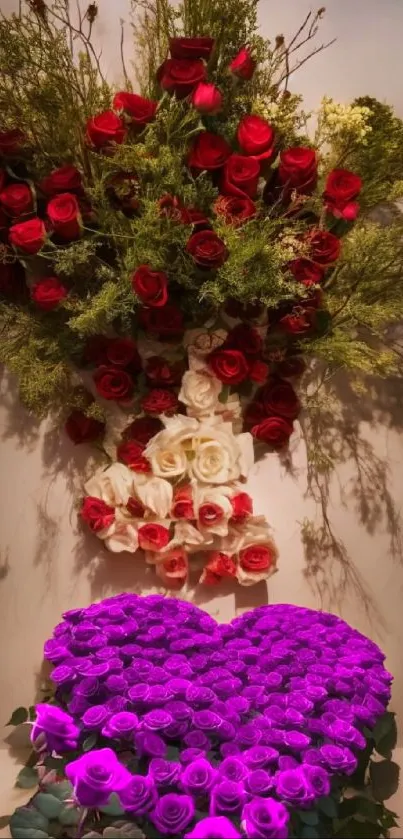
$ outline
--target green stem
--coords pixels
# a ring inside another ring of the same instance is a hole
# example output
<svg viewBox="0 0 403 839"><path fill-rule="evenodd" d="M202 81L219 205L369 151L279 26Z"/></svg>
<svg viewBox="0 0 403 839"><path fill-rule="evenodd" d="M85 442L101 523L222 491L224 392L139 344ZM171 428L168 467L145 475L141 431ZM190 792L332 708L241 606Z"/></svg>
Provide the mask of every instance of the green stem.
<svg viewBox="0 0 403 839"><path fill-rule="evenodd" d="M86 817L87 817L89 810L86 808L80 808L80 812L79 821L77 825L77 828L76 839L81 839L83 832Z"/></svg>

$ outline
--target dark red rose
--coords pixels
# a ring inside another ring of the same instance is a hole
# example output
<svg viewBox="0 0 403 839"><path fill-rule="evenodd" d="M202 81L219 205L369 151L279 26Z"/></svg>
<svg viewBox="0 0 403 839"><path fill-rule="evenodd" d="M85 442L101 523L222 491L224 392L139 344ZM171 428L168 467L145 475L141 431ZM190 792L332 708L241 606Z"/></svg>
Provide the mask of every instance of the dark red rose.
<svg viewBox="0 0 403 839"><path fill-rule="evenodd" d="M314 229L305 238L310 250L310 260L325 268L337 261L341 250L341 241L333 234L324 230Z"/></svg>
<svg viewBox="0 0 403 839"><path fill-rule="evenodd" d="M184 224L190 225L197 229L206 228L210 228L210 224L209 220L206 215L195 207L184 207L181 209L180 218L181 222Z"/></svg>
<svg viewBox="0 0 403 839"><path fill-rule="evenodd" d="M83 501L80 514L82 519L90 528L94 533L98 533L112 525L115 519L115 512L114 508L106 504L105 502L98 498L87 496Z"/></svg>
<svg viewBox="0 0 403 839"><path fill-rule="evenodd" d="M248 221L256 216L256 207L253 201L246 196L238 197L227 196L222 196L215 201L214 206L215 213L224 219L225 223L236 227L241 226Z"/></svg>
<svg viewBox="0 0 403 839"><path fill-rule="evenodd" d="M142 303L151 307L164 307L168 299L168 278L164 271L153 270L149 265L140 265L132 275L131 282L133 290L137 295Z"/></svg>
<svg viewBox="0 0 403 839"><path fill-rule="evenodd" d="M15 224L10 228L9 235L9 240L13 247L27 254L33 255L39 252L46 240L46 229L42 220L36 217L33 219Z"/></svg>
<svg viewBox="0 0 403 839"><path fill-rule="evenodd" d="M246 46L241 48L239 52L229 65L229 69L232 74L244 80L250 80L254 73L256 66L256 62L252 57L250 50Z"/></svg>
<svg viewBox="0 0 403 839"><path fill-rule="evenodd" d="M42 192L49 196L62 192L80 192L82 188L82 176L78 169L73 165L67 164L55 170L41 181L40 186Z"/></svg>
<svg viewBox="0 0 403 839"><path fill-rule="evenodd" d="M262 384L267 378L269 373L269 366L264 362L256 359L251 363L249 373L250 379L254 382Z"/></svg>
<svg viewBox="0 0 403 839"><path fill-rule="evenodd" d="M0 131L0 155L7 157L15 156L21 151L26 139L25 134L20 129L16 128L11 130Z"/></svg>
<svg viewBox="0 0 403 839"><path fill-rule="evenodd" d="M281 416L290 420L295 420L300 411L300 402L292 386L288 381L273 377L259 393L257 397L262 404L267 416L276 415Z"/></svg>
<svg viewBox="0 0 403 839"><path fill-rule="evenodd" d="M361 191L362 185L362 181L360 177L351 171L343 169L336 169L328 174L323 195L327 210L337 217L349 220L354 220L358 214L359 210L359 205L355 200Z"/></svg>
<svg viewBox="0 0 403 839"><path fill-rule="evenodd" d="M265 419L257 425L252 427L251 432L254 438L263 442L275 449L283 448L287 443L293 431L293 424L288 420L282 417L272 416Z"/></svg>
<svg viewBox="0 0 403 839"><path fill-rule="evenodd" d="M142 368L141 359L138 352L136 344L131 338L117 338L115 339L110 339L105 347L106 362L113 366L120 367L130 367L132 372L139 372Z"/></svg>
<svg viewBox="0 0 403 839"><path fill-rule="evenodd" d="M105 190L107 195L113 206L127 214L131 215L140 208L139 192L140 190L139 183L139 179L135 173L119 172L111 176L107 181Z"/></svg>
<svg viewBox="0 0 403 839"><path fill-rule="evenodd" d="M172 517L176 519L185 519L190 520L195 519L194 504L193 506L192 488L189 484L178 488L174 490L173 503L171 513Z"/></svg>
<svg viewBox="0 0 403 839"><path fill-rule="evenodd" d="M160 210L160 215L178 222L182 221L182 205L180 200L178 197L167 194L159 199L158 203Z"/></svg>
<svg viewBox="0 0 403 839"><path fill-rule="evenodd" d="M3 190L6 184L7 180L7 171L3 168L0 167L0 192Z"/></svg>
<svg viewBox="0 0 403 839"><path fill-rule="evenodd" d="M172 391L161 389L153 389L144 396L141 402L142 410L146 413L155 414L159 415L165 413L171 414L176 412L178 408L178 399L176 394Z"/></svg>
<svg viewBox="0 0 403 839"><path fill-rule="evenodd" d="M306 364L302 356L291 356L286 358L277 365L277 371L278 375L284 378L292 378L301 376L304 372L306 368Z"/></svg>
<svg viewBox="0 0 403 839"><path fill-rule="evenodd" d="M279 182L285 189L286 193L290 195L293 190L305 195L311 194L315 188L317 183L317 169L316 152L312 149L305 147L294 147L280 152L280 163L278 169L278 176Z"/></svg>
<svg viewBox="0 0 403 839"><path fill-rule="evenodd" d="M125 431L125 438L133 440L141 445L145 446L163 427L162 422L157 418L145 416L146 417L139 417L131 423Z"/></svg>
<svg viewBox="0 0 403 839"><path fill-rule="evenodd" d="M273 553L268 546L257 544L247 547L239 552L239 560L241 568L247 571L258 573L268 570L273 564L275 560Z"/></svg>
<svg viewBox="0 0 403 839"><path fill-rule="evenodd" d="M53 228L59 239L67 242L72 241L80 237L81 233L81 222L79 205L76 196L71 193L61 193L52 198L47 205L47 214Z"/></svg>
<svg viewBox="0 0 403 839"><path fill-rule="evenodd" d="M134 472L146 474L152 471L151 465L148 459L144 455L144 447L132 440L121 442L117 449L117 459L127 465Z"/></svg>
<svg viewBox="0 0 403 839"><path fill-rule="evenodd" d="M222 94L218 88L214 84L202 82L200 82L194 90L191 98L191 102L194 108L202 114L211 115L215 115L222 109L223 99Z"/></svg>
<svg viewBox="0 0 403 839"><path fill-rule="evenodd" d="M243 152L248 155L253 155L258 160L268 160L272 158L274 153L275 135L274 130L270 124L260 116L252 115L246 115L239 124L237 132L237 136L238 142Z"/></svg>
<svg viewBox="0 0 403 839"><path fill-rule="evenodd" d="M260 169L259 163L256 159L247 157L239 154L232 154L225 163L221 180L221 192L225 195L230 195L240 197L248 196L251 198L256 198Z"/></svg>
<svg viewBox="0 0 403 839"><path fill-rule="evenodd" d="M262 304L256 303L243 304L239 301L233 298L229 298L225 305L225 310L229 317L250 321L256 320L260 318L264 312L264 308Z"/></svg>
<svg viewBox="0 0 403 839"><path fill-rule="evenodd" d="M170 536L169 529L157 523L150 523L143 525L139 528L138 533L139 545L142 550L159 551L166 547L170 540Z"/></svg>
<svg viewBox="0 0 403 839"><path fill-rule="evenodd" d="M7 254L6 250L4 256L10 261L0 261L0 294L11 299L20 297L26 291L25 278L25 272L21 263L17 261L12 261L12 254Z"/></svg>
<svg viewBox="0 0 403 839"><path fill-rule="evenodd" d="M184 59L180 60L171 58L166 60L158 70L158 80L163 90L175 94L177 98L182 99L189 95L206 76L206 70L204 62L200 60Z"/></svg>
<svg viewBox="0 0 403 839"><path fill-rule="evenodd" d="M298 258L289 262L287 266L297 281L308 287L312 285L318 285L323 280L324 274L323 268L319 265L306 258Z"/></svg>
<svg viewBox="0 0 403 839"><path fill-rule="evenodd" d="M229 254L224 242L216 233L210 230L202 230L193 234L188 241L186 248L187 252L192 256L194 261L198 267L208 270L214 270L222 266L227 259Z"/></svg>
<svg viewBox="0 0 403 839"><path fill-rule="evenodd" d="M196 37L192 38L183 37L179 38L172 38L170 41L170 53L172 58L177 59L203 59L207 61L212 51L214 44L214 39L207 37Z"/></svg>
<svg viewBox="0 0 403 839"><path fill-rule="evenodd" d="M108 367L107 366L98 368L94 373L94 381L96 389L99 395L106 400L121 401L129 401L133 395L134 385L132 378L128 373L120 368Z"/></svg>
<svg viewBox="0 0 403 839"><path fill-rule="evenodd" d="M83 363L98 366L106 365L108 360L107 355L107 349L112 339L106 336L100 335L91 335L86 341L83 353Z"/></svg>
<svg viewBox="0 0 403 839"><path fill-rule="evenodd" d="M135 518L144 518L145 510L144 506L138 499L134 497L130 497L127 503L126 508L131 515Z"/></svg>
<svg viewBox="0 0 403 839"><path fill-rule="evenodd" d="M280 319L279 324L282 330L288 334L293 335L301 335L307 333L312 329L314 321L315 310L308 309L303 306L296 306L290 313L285 315Z"/></svg>
<svg viewBox="0 0 403 839"><path fill-rule="evenodd" d="M86 415L80 410L73 410L67 419L65 426L65 431L74 444L79 444L87 442L92 442L98 439L104 432L106 424Z"/></svg>
<svg viewBox="0 0 403 839"><path fill-rule="evenodd" d="M245 492L240 492L232 497L231 502L233 513L232 512L231 522L236 523L244 522L247 518L253 514L253 505L252 498Z"/></svg>
<svg viewBox="0 0 403 839"><path fill-rule="evenodd" d="M266 417L265 411L261 402L253 401L246 406L244 414L244 423L246 429L250 429L254 426L260 424Z"/></svg>
<svg viewBox="0 0 403 839"><path fill-rule="evenodd" d="M146 331L157 335L162 339L178 338L182 335L184 330L183 323L183 316L180 310L173 304L168 303L162 308L155 308L141 309L139 312L140 323Z"/></svg>
<svg viewBox="0 0 403 839"><path fill-rule="evenodd" d="M56 308L61 301L67 297L67 290L57 277L48 277L39 280L31 287L31 297L33 301L37 306L45 311L50 311Z"/></svg>
<svg viewBox="0 0 403 839"><path fill-rule="evenodd" d="M34 203L32 191L28 184L24 183L15 183L7 185L0 194L0 202L5 210L10 216L19 217L25 214L32 212Z"/></svg>
<svg viewBox="0 0 403 839"><path fill-rule="evenodd" d="M225 348L235 349L239 349L247 356L256 356L262 351L262 339L258 331L248 324L241 323L237 325L229 332L225 341Z"/></svg>
<svg viewBox="0 0 403 839"><path fill-rule="evenodd" d="M233 349L218 349L209 355L208 360L209 364L215 375L221 382L227 385L235 385L240 383L247 378L249 371L249 365L244 355L241 351Z"/></svg>
<svg viewBox="0 0 403 839"><path fill-rule="evenodd" d="M119 112L124 111L130 118L132 123L136 126L140 128L153 121L157 110L158 102L145 98L134 93L124 91L116 93L113 100L113 109Z"/></svg>
<svg viewBox="0 0 403 839"><path fill-rule="evenodd" d="M158 356L157 356L153 356L147 360L145 367L145 373L149 382L151 382L153 386L160 387L167 387L179 384L181 380L184 370L184 364L180 361L170 364L163 358Z"/></svg>
<svg viewBox="0 0 403 839"><path fill-rule="evenodd" d="M208 131L203 131L195 139L191 148L188 161L190 168L211 171L221 168L232 152L231 148L225 139L216 134Z"/></svg>
<svg viewBox="0 0 403 839"><path fill-rule="evenodd" d="M87 122L87 138L90 144L97 149L102 149L113 144L122 144L125 140L127 131L123 121L112 111L105 111L90 118Z"/></svg>

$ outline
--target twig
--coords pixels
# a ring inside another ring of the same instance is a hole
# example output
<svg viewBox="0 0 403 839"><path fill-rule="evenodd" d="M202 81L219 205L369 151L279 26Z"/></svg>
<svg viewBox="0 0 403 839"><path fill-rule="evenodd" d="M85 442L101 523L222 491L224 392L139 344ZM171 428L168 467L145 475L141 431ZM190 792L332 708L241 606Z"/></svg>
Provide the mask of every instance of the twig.
<svg viewBox="0 0 403 839"><path fill-rule="evenodd" d="M70 22L54 11L54 9L48 9L55 19L60 21L63 25L68 27L70 31L78 35L84 44L89 58L91 53L95 62L99 75L103 83L106 84L106 80L101 69L99 58L91 42L82 29L78 29L71 24Z"/></svg>
<svg viewBox="0 0 403 839"><path fill-rule="evenodd" d="M276 84L278 88L287 77L287 80L311 58L322 51L326 49L335 43L336 37L327 43L322 45L314 50L310 53L303 59L299 62L288 72L288 77L286 72Z"/></svg>
<svg viewBox="0 0 403 839"><path fill-rule="evenodd" d="M124 75L126 83L128 83L129 79L125 63L124 52L124 20L120 19L121 34L120 43L120 49L121 61Z"/></svg>
<svg viewBox="0 0 403 839"><path fill-rule="evenodd" d="M288 51L292 47L298 38L300 34L304 31L308 22L312 15L312 11L310 11L307 15L300 27L294 36L291 40L288 46Z"/></svg>

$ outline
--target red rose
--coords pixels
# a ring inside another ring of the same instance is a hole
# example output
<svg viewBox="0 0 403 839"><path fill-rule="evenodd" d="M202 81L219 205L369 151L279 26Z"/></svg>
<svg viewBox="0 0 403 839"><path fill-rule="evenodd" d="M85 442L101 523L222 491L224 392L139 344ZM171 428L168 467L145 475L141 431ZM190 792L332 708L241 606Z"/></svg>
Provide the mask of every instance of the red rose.
<svg viewBox="0 0 403 839"><path fill-rule="evenodd" d="M159 103L130 92L123 91L115 94L113 101L113 109L117 111L123 111L130 116L132 123L136 126L141 128L154 120L158 104Z"/></svg>
<svg viewBox="0 0 403 839"><path fill-rule="evenodd" d="M358 214L359 208L359 204L355 201L362 187L362 181L360 177L354 173L344 169L335 169L328 175L323 196L325 201L326 207L332 214L339 218L343 218L347 220L354 220Z"/></svg>
<svg viewBox="0 0 403 839"><path fill-rule="evenodd" d="M185 584L188 573L188 558L185 550L181 547L171 548L165 555L163 559L156 564L156 573L161 579L165 585L171 589L179 590Z"/></svg>
<svg viewBox="0 0 403 839"><path fill-rule="evenodd" d="M105 429L105 423L87 416L80 410L73 410L67 419L65 426L65 431L74 444L80 444L86 442L91 442L98 439L103 433Z"/></svg>
<svg viewBox="0 0 403 839"><path fill-rule="evenodd" d="M324 230L315 229L305 237L310 249L310 260L325 268L337 261L341 250L341 241L333 234Z"/></svg>
<svg viewBox="0 0 403 839"><path fill-rule="evenodd" d="M292 311L292 312L282 317L279 322L281 329L288 334L301 335L311 330L313 326L313 316L314 312L312 310L308 310L301 306L297 306Z"/></svg>
<svg viewBox="0 0 403 839"><path fill-rule="evenodd" d="M242 47L236 57L232 61L229 66L230 72L234 75L244 80L250 80L254 73L256 67L256 63L252 57L250 50L246 47Z"/></svg>
<svg viewBox="0 0 403 839"><path fill-rule="evenodd" d="M208 131L203 131L195 139L191 148L188 161L190 168L211 171L221 168L227 159L231 154L232 150L227 141L218 135Z"/></svg>
<svg viewBox="0 0 403 839"><path fill-rule="evenodd" d="M83 353L83 363L98 366L105 365L108 361L106 351L112 338L101 335L91 335L86 341Z"/></svg>
<svg viewBox="0 0 403 839"><path fill-rule="evenodd" d="M90 118L87 122L87 138L90 144L97 149L102 149L112 144L122 144L126 137L126 128L122 120L112 111L105 111Z"/></svg>
<svg viewBox="0 0 403 839"><path fill-rule="evenodd" d="M178 400L176 394L171 391L163 389L153 389L143 397L141 402L142 410L146 413L154 414L173 413L178 409Z"/></svg>
<svg viewBox="0 0 403 839"><path fill-rule="evenodd" d="M131 515L135 518L144 518L145 510L144 506L138 499L134 497L130 497L127 503L126 508Z"/></svg>
<svg viewBox="0 0 403 839"><path fill-rule="evenodd" d="M142 368L142 363L137 348L136 344L131 338L117 338L108 340L105 346L105 352L106 362L117 367L130 367L132 372L139 372Z"/></svg>
<svg viewBox="0 0 403 839"><path fill-rule="evenodd" d="M306 364L302 356L291 356L285 359L277 365L277 372L281 377L288 378L298 377L302 375L306 368Z"/></svg>
<svg viewBox="0 0 403 839"><path fill-rule="evenodd" d="M324 275L324 271L322 267L311 260L301 257L303 258L298 258L289 262L287 266L297 281L308 287L312 285L318 285L323 279Z"/></svg>
<svg viewBox="0 0 403 839"><path fill-rule="evenodd" d="M87 523L93 533L97 533L111 526L115 519L115 512L114 508L108 505L100 499L95 497L87 496L83 501L80 514L83 521Z"/></svg>
<svg viewBox="0 0 403 839"><path fill-rule="evenodd" d="M264 306L260 303L255 303L243 304L239 301L233 298L229 298L225 305L225 311L228 315L230 317L237 320L238 318L249 321L253 321L259 319L264 313Z"/></svg>
<svg viewBox="0 0 403 839"><path fill-rule="evenodd" d="M246 492L241 492L235 495L234 495L231 501L233 512L231 519L232 523L243 523L247 518L253 514L253 504L252 499Z"/></svg>
<svg viewBox="0 0 403 839"><path fill-rule="evenodd" d="M158 71L157 77L162 89L174 94L179 99L183 99L191 93L200 82L204 81L206 74L206 70L204 62L200 60L185 59L179 60L171 58L166 60L161 66Z"/></svg>
<svg viewBox="0 0 403 839"><path fill-rule="evenodd" d="M200 82L193 92L191 99L191 102L194 108L202 114L213 115L217 114L222 109L223 99L221 92L214 84L208 83Z"/></svg>
<svg viewBox="0 0 403 839"><path fill-rule="evenodd" d="M229 254L224 242L214 231L208 230L202 230L193 234L188 241L186 247L187 252L192 256L194 261L199 268L210 270L214 270L222 266L227 259Z"/></svg>
<svg viewBox="0 0 403 839"><path fill-rule="evenodd" d="M130 439L135 441L144 447L163 427L162 423L158 418L148 417L140 417L133 421L126 429L124 435L126 439Z"/></svg>
<svg viewBox="0 0 403 839"><path fill-rule="evenodd" d="M53 195L62 192L80 192L82 188L82 176L78 169L73 165L67 164L55 170L48 176L41 181L40 186L41 190L47 195Z"/></svg>
<svg viewBox="0 0 403 839"><path fill-rule="evenodd" d="M218 349L209 355L208 362L215 376L224 384L233 385L239 384L247 378L249 371L249 365L244 355L241 351L232 349Z"/></svg>
<svg viewBox="0 0 403 839"><path fill-rule="evenodd" d="M192 489L190 485L177 488L174 492L173 503L171 512L172 518L190 520L195 518L192 494Z"/></svg>
<svg viewBox="0 0 403 839"><path fill-rule="evenodd" d="M179 38L172 38L170 41L170 53L172 58L177 59L201 59L208 60L212 51L214 44L214 39L209 37L196 37L192 38L183 37Z"/></svg>
<svg viewBox="0 0 403 839"><path fill-rule="evenodd" d="M162 308L157 308L141 309L139 313L140 321L144 329L149 332L157 335L162 339L177 338L183 334L183 316L180 310L173 304L168 303Z"/></svg>
<svg viewBox="0 0 403 839"><path fill-rule="evenodd" d="M178 197L167 194L158 199L158 203L160 210L160 215L170 219L174 221L180 222L182 219L181 215L182 211L182 205L180 200Z"/></svg>
<svg viewBox="0 0 403 839"><path fill-rule="evenodd" d="M99 395L106 400L123 401L129 401L133 394L134 386L132 378L126 371L118 368L102 366L94 372L94 381L96 389Z"/></svg>
<svg viewBox="0 0 403 839"><path fill-rule="evenodd" d="M256 159L247 157L239 154L232 154L225 163L221 181L221 190L224 195L232 195L240 197L248 196L251 198L256 198L260 169L259 163Z"/></svg>
<svg viewBox="0 0 403 839"><path fill-rule="evenodd" d="M143 447L132 440L128 440L121 443L117 448L117 459L127 465L132 471L139 473L150 473L152 470L150 462L143 454Z"/></svg>
<svg viewBox="0 0 403 839"><path fill-rule="evenodd" d="M242 323L237 325L229 332L225 341L225 348L236 349L240 350L247 356L256 356L262 351L262 338L257 330L247 324Z"/></svg>
<svg viewBox="0 0 403 839"><path fill-rule="evenodd" d="M21 263L6 262L0 261L0 294L6 297L12 298L18 296L25 286L24 273ZM21 278L23 282L21 284Z"/></svg>
<svg viewBox="0 0 403 839"><path fill-rule="evenodd" d="M53 228L59 239L68 242L80 237L81 233L80 214L80 208L76 196L70 193L61 193L52 198L47 205L47 213Z"/></svg>
<svg viewBox="0 0 403 839"><path fill-rule="evenodd" d="M158 552L167 546L170 540L170 533L168 528L156 523L149 523L139 527L138 534L139 545L142 550L156 551Z"/></svg>
<svg viewBox="0 0 403 839"><path fill-rule="evenodd" d="M195 207L182 207L180 215L180 221L184 224L191 225L195 228L209 228L210 224L209 220L206 215Z"/></svg>
<svg viewBox="0 0 403 839"><path fill-rule="evenodd" d="M250 366L249 373L250 379L254 382L258 383L262 383L266 380L269 373L269 366L265 362L258 360L254 360Z"/></svg>
<svg viewBox="0 0 403 839"><path fill-rule="evenodd" d="M316 152L312 149L305 147L294 147L280 152L280 162L278 170L278 177L280 184L284 187L287 194L291 195L292 190L296 190L299 193L305 195L311 194L315 188L317 183L317 169Z"/></svg>
<svg viewBox="0 0 403 839"><path fill-rule="evenodd" d="M150 265L140 265L132 275L131 282L133 290L137 295L142 303L151 307L163 307L167 303L168 297L168 279L165 272L151 269Z"/></svg>
<svg viewBox="0 0 403 839"><path fill-rule="evenodd" d="M247 571L258 573L269 569L272 565L275 559L272 552L268 546L256 544L258 545L252 545L244 549L239 552L239 559L241 568Z"/></svg>
<svg viewBox="0 0 403 839"><path fill-rule="evenodd" d="M223 520L224 516L224 512L222 508L218 505L214 503L210 502L205 503L200 505L198 512L198 518L199 522L202 527L210 527L215 525Z"/></svg>
<svg viewBox="0 0 403 839"><path fill-rule="evenodd" d="M260 424L266 417L265 411L261 402L253 401L246 406L244 414L244 420L245 428L249 429L256 425Z"/></svg>
<svg viewBox="0 0 403 839"><path fill-rule="evenodd" d="M33 209L34 203L31 188L26 183L17 183L13 184L9 184L0 194L0 202L8 214L15 217L18 217L31 212Z"/></svg>
<svg viewBox="0 0 403 839"><path fill-rule="evenodd" d="M208 554L209 558L202 575L201 582L211 585L219 583L222 578L236 577L236 564L232 557L220 551L213 551Z"/></svg>
<svg viewBox="0 0 403 839"><path fill-rule="evenodd" d="M184 364L180 361L170 365L164 358L157 356L153 356L147 360L145 367L145 373L148 379L154 386L163 387L176 385L180 383L184 370Z"/></svg>
<svg viewBox="0 0 403 839"><path fill-rule="evenodd" d="M111 176L107 181L105 190L108 197L114 207L121 210L130 217L140 208L139 193L139 179L135 173L119 172Z"/></svg>
<svg viewBox="0 0 403 839"><path fill-rule="evenodd" d="M16 128L4 131L0 131L0 155L4 155L5 157L18 155L26 139L25 134L20 129Z"/></svg>
<svg viewBox="0 0 403 839"><path fill-rule="evenodd" d="M237 136L238 142L243 152L248 155L253 155L258 160L268 160L273 156L274 152L275 135L274 130L270 124L260 116L252 115L246 115L239 124L237 132Z"/></svg>
<svg viewBox="0 0 403 839"><path fill-rule="evenodd" d="M16 224L11 227L9 233L9 241L15 248L27 254L33 255L39 252L46 240L46 229L42 220L36 217L33 219Z"/></svg>
<svg viewBox="0 0 403 839"><path fill-rule="evenodd" d="M288 419L293 420L297 417L300 411L300 403L296 394L292 386L288 381L273 377L259 393L257 397L262 404L267 415L278 415Z"/></svg>
<svg viewBox="0 0 403 839"><path fill-rule="evenodd" d="M38 307L46 311L50 311L56 308L61 301L67 297L67 291L58 278L54 277L49 277L39 280L31 287L31 297Z"/></svg>
<svg viewBox="0 0 403 839"><path fill-rule="evenodd" d="M275 449L279 449L285 446L289 439L293 431L293 426L291 422L282 417L272 416L265 419L257 425L252 427L251 432L256 439L262 441Z"/></svg>
<svg viewBox="0 0 403 839"><path fill-rule="evenodd" d="M256 207L253 201L246 196L238 197L230 197L222 196L215 201L214 208L215 212L224 219L225 223L236 227L241 226L248 221L256 216Z"/></svg>

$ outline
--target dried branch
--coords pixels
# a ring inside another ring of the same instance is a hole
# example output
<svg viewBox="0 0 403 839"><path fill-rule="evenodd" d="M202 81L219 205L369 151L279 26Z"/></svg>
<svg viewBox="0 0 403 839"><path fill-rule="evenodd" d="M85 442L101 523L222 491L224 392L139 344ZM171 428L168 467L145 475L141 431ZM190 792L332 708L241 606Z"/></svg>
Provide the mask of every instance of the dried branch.
<svg viewBox="0 0 403 839"><path fill-rule="evenodd" d="M120 19L121 34L120 41L120 49L121 61L124 75L126 83L129 83L129 78L126 67L125 63L124 52L124 20Z"/></svg>

